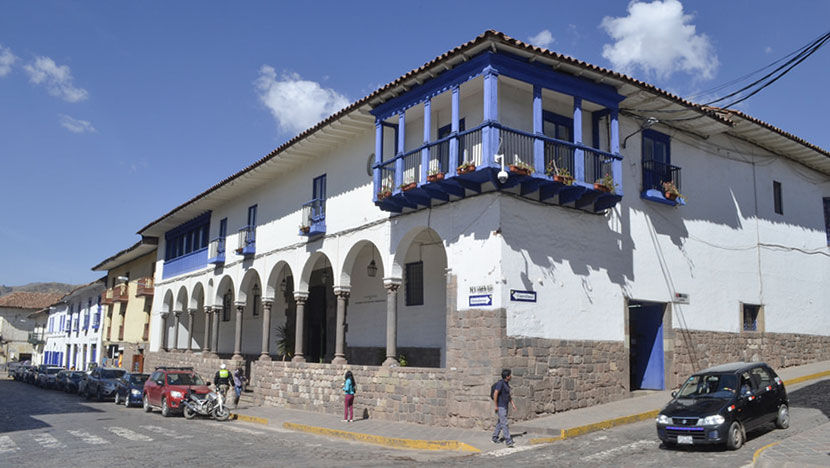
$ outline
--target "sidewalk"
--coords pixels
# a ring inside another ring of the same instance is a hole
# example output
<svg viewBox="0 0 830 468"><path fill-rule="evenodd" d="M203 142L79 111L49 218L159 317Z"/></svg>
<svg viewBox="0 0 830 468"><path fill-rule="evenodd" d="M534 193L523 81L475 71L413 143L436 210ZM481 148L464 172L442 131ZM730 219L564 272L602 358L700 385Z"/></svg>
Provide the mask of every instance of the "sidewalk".
<svg viewBox="0 0 830 468"><path fill-rule="evenodd" d="M239 409L232 410L234 416L239 420L324 436L405 449L426 450L452 450L471 453L492 451L505 448L503 444L494 444L490 441L491 431L442 427L382 421L373 419L357 420L352 423L344 423L335 415L271 407L248 406L243 404ZM510 425L511 432L516 438L517 445L548 443L626 424L655 418L660 409L671 399L670 390L645 394L602 405L569 411L527 421L517 422ZM806 365L780 369L779 376L789 385L823 377L830 376L830 360ZM830 426L827 433L830 437Z"/></svg>
<svg viewBox="0 0 830 468"><path fill-rule="evenodd" d="M809 468L830 466L830 422L775 443L770 444L756 451L753 458L753 468Z"/></svg>

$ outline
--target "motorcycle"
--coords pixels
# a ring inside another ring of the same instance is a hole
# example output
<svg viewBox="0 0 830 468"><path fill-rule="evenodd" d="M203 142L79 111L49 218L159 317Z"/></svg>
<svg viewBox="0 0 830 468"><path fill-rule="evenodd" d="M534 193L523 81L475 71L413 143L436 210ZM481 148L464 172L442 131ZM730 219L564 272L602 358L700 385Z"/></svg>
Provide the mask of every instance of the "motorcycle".
<svg viewBox="0 0 830 468"><path fill-rule="evenodd" d="M183 414L186 419L191 419L198 415L209 416L218 421L225 421L229 419L230 415L230 411L225 405L225 399L224 392L212 391L206 394L198 394L190 390L182 401L183 407Z"/></svg>

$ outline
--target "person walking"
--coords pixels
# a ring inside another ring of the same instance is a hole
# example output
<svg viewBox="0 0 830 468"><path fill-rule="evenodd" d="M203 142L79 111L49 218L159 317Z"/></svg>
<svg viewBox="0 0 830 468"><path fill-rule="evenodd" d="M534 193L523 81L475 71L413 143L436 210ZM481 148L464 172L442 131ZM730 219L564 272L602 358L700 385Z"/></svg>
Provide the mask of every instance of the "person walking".
<svg viewBox="0 0 830 468"><path fill-rule="evenodd" d="M214 377L214 384L216 387L218 392L225 398L227 397L227 392L229 388L232 376L225 363L221 363L219 371L217 371Z"/></svg>
<svg viewBox="0 0 830 468"><path fill-rule="evenodd" d="M240 367L234 372L233 376L234 388L235 392L234 403L234 407L238 406L238 403L246 381L244 369Z"/></svg>
<svg viewBox="0 0 830 468"><path fill-rule="evenodd" d="M356 388L356 383L353 375L351 371L346 371L344 384L343 386L343 390L345 394L344 401L344 422L353 422L353 406Z"/></svg>
<svg viewBox="0 0 830 468"><path fill-rule="evenodd" d="M516 411L516 407L513 401L510 392L510 387L509 383L512 376L511 370L505 368L501 374L502 380L496 383L494 387L492 398L495 404L495 409L498 419L492 438L493 443L500 443L499 436L501 432L507 447L514 447L514 442L509 432L508 421L508 402Z"/></svg>

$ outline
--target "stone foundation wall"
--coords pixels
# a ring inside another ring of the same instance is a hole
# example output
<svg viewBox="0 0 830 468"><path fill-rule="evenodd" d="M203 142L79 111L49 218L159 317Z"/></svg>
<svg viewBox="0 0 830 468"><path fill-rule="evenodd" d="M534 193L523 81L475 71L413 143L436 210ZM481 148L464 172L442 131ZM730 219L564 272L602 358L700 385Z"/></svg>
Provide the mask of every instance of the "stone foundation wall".
<svg viewBox="0 0 830 468"><path fill-rule="evenodd" d="M675 334L674 373L680 383L691 373L715 365L738 361L765 361L775 369L811 363L830 359L830 337L826 336L797 334L773 333L734 333L676 329Z"/></svg>

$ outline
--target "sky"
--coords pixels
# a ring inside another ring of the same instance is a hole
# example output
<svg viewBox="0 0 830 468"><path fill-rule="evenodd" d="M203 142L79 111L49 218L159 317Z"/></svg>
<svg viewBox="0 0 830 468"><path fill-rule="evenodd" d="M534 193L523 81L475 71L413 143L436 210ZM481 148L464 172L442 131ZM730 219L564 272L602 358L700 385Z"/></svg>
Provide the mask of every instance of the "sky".
<svg viewBox="0 0 830 468"><path fill-rule="evenodd" d="M90 268L138 241L137 230L271 151L281 143L352 102L489 29L642 79L681 96L695 95L768 65L826 32L830 2L774 1L559 1L510 2L480 0L469 2L360 2L78 1L0 2L0 198L3 208L0 220L0 284L17 285L44 280L83 284L104 275ZM826 46L767 89L737 107L742 111L830 150L826 111L830 102L826 88L830 48Z"/></svg>

